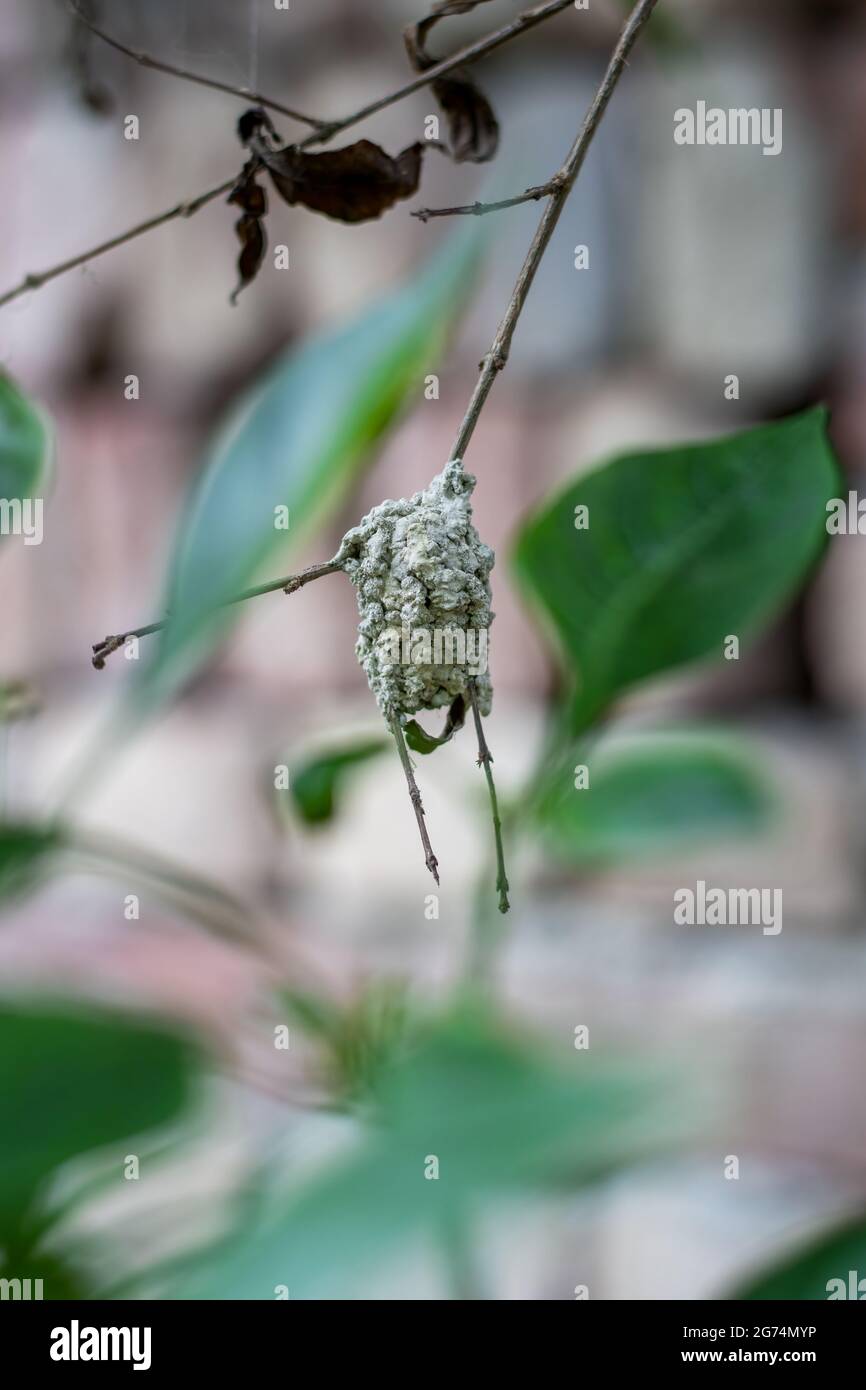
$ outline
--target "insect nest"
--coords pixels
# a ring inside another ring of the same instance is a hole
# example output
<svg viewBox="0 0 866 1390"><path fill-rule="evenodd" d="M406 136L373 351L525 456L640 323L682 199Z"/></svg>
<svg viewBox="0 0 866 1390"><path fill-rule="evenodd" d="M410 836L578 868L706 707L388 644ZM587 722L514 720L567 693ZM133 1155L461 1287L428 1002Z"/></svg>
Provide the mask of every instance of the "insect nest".
<svg viewBox="0 0 866 1390"><path fill-rule="evenodd" d="M488 633L492 619L490 577L495 557L491 548L482 542L472 522L471 497L476 481L456 458L413 497L381 502L345 535L333 563L347 574L357 593L359 620L356 653L377 702L396 739L429 869L438 883L438 863L431 847L407 741L415 752L430 753L463 727L467 707L471 708L478 738L478 761L486 774L493 816L500 911L508 911L508 890L495 788L481 718L491 711L492 687L487 664ZM420 710L435 710L449 708L444 731L437 739L428 735L409 717Z"/></svg>
<svg viewBox="0 0 866 1390"><path fill-rule="evenodd" d="M385 718L442 708L472 688L481 714L491 712L492 688L487 668L487 641L492 615L489 577L495 553L482 542L472 522L471 496L476 479L464 471L461 460L453 460L421 491L406 499L384 501L372 510L344 538L336 558L357 590L359 621L356 654Z"/></svg>

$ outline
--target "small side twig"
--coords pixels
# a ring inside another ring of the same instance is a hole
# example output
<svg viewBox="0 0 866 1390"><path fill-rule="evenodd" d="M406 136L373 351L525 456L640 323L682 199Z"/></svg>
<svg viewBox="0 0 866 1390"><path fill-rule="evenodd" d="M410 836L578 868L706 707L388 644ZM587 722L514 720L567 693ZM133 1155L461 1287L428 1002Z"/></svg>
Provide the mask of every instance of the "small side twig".
<svg viewBox="0 0 866 1390"><path fill-rule="evenodd" d="M291 108L247 87L239 87L189 70L156 58L145 52L131 48L103 29L82 10L79 0L66 0L74 16L93 34L112 48L144 67L238 97L253 104L270 108L289 118L318 130L329 124Z"/></svg>
<svg viewBox="0 0 866 1390"><path fill-rule="evenodd" d="M492 770L493 758L486 740L481 715L478 709L475 682L470 680L468 690L469 700L472 708L478 743L477 765L484 769L490 799L497 861L497 874L496 887L499 898L499 911L504 914L509 911L510 904L508 899L509 885L506 872L501 822L498 807L497 795Z"/></svg>
<svg viewBox="0 0 866 1390"><path fill-rule="evenodd" d="M523 204L530 201L537 201L556 192L561 185L559 175L544 184L528 188L521 194L507 199L486 203L477 201L472 204L438 208L425 208L412 211L410 215L426 223L431 218L459 215L481 216Z"/></svg>
<svg viewBox="0 0 866 1390"><path fill-rule="evenodd" d="M391 715L388 722L395 740L405 775L409 792L425 855L426 866L439 886L438 861L433 851L427 830L421 794L414 776L414 771L398 715Z"/></svg>
<svg viewBox="0 0 866 1390"><path fill-rule="evenodd" d="M86 251L41 272L33 272L26 275L19 284L0 296L0 308L28 291L36 289L69 271L83 265L113 249L142 235L173 219L192 216L207 204L231 190L236 184L236 176L191 199L187 199L131 228Z"/></svg>
<svg viewBox="0 0 866 1390"><path fill-rule="evenodd" d="M284 577L247 590L224 601L219 607L227 607L262 595L280 590L289 595L297 591L313 580L341 570L343 566L334 559L325 563L309 567L297 575ZM99 670L104 669L107 658L132 638L140 638L151 635L163 629L168 622L168 618L119 634L109 635L92 647L92 665Z"/></svg>

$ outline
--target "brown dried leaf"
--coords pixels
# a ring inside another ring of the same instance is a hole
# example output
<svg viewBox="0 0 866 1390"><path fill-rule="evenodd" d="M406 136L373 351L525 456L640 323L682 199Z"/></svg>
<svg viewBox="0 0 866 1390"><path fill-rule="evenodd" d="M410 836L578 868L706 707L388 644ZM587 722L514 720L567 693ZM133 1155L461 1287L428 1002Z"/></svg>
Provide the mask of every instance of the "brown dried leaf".
<svg viewBox="0 0 866 1390"><path fill-rule="evenodd" d="M434 5L429 15L404 31L404 38L411 61L418 71L423 71L437 61L426 53L426 40L433 27L442 19L450 16L468 13L487 0L442 0Z"/></svg>
<svg viewBox="0 0 866 1390"><path fill-rule="evenodd" d="M339 150L309 153L292 146L274 151L258 140L253 143L254 150L266 167L280 195L291 205L298 203L340 221L355 223L377 218L397 201L410 197L417 191L425 145L417 142L393 157L369 140L361 140Z"/></svg>
<svg viewBox="0 0 866 1390"><path fill-rule="evenodd" d="M239 283L230 296L230 302L234 305L241 290L255 278L263 262L267 245L263 219L267 211L267 197L265 189L258 184L255 177L258 162L250 161L244 169L238 182L230 193L227 201L240 207L243 214L234 225L241 247L238 259Z"/></svg>
<svg viewBox="0 0 866 1390"><path fill-rule="evenodd" d="M430 85L448 121L451 152L456 162L485 162L495 156L499 141L499 125L490 103L464 70L457 69L434 82ZM404 39L411 64L419 72L424 72L440 61L427 52L426 43L429 33L438 21L449 16L468 13L485 0L444 0L433 6L430 15L404 30Z"/></svg>
<svg viewBox="0 0 866 1390"><path fill-rule="evenodd" d="M495 157L499 142L499 125L490 103L476 85L458 69L447 76L436 80L430 86L448 121L450 150L456 162L485 162Z"/></svg>

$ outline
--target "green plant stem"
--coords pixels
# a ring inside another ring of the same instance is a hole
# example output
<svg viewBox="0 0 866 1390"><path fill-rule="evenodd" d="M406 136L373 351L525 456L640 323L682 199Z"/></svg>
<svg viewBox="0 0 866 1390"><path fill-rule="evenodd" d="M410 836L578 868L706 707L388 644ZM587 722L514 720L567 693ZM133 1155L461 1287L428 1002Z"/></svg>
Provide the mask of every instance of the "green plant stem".
<svg viewBox="0 0 866 1390"><path fill-rule="evenodd" d="M469 700L472 708L478 743L477 765L484 769L490 799L495 841L497 870L496 885L500 913L507 913L510 907L508 896L509 886L506 871L501 821L499 813L496 789L492 771L493 758L486 740L481 716L478 707L475 680L469 682Z"/></svg>

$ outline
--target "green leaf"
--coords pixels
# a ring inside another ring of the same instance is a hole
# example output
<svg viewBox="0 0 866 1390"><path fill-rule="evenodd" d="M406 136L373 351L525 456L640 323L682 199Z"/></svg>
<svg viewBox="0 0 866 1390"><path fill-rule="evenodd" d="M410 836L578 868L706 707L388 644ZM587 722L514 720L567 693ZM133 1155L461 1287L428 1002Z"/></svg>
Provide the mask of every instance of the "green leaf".
<svg viewBox="0 0 866 1390"><path fill-rule="evenodd" d="M318 825L333 819L336 807L336 799L347 772L352 768L377 756L390 746L386 738L372 738L353 745L327 750L307 758L291 767L289 775L289 796L298 815L307 825Z"/></svg>
<svg viewBox="0 0 866 1390"><path fill-rule="evenodd" d="M757 1301L776 1300L792 1301L827 1300L833 1294L836 1298L862 1298L860 1291L851 1292L849 1286L849 1271L856 1271L855 1283L866 1276L866 1218L861 1217L856 1221L843 1225L806 1243L774 1264L743 1281L740 1286L725 1295L730 1299Z"/></svg>
<svg viewBox="0 0 866 1390"><path fill-rule="evenodd" d="M253 1228L247 1224L228 1248L212 1256L177 1292L185 1298L272 1299L276 1285L287 1284L291 1298L340 1297L349 1287L367 1285L379 1262L417 1235L462 1223L483 1200L522 1187L591 1180L629 1160L660 1135L659 1089L623 1063L604 1063L569 1048L571 1064L564 1068L481 1015L462 1013L440 1021L377 1083L378 1111L365 1143L290 1198L272 1204ZM425 1178L431 1155L439 1160L439 1179Z"/></svg>
<svg viewBox="0 0 866 1390"><path fill-rule="evenodd" d="M370 306L346 324L307 341L277 362L262 384L238 403L214 444L188 506L174 556L165 608L171 615L150 660L142 664L135 694L139 707L149 708L169 698L204 661L238 615L237 607L220 607L251 584L285 547L286 532L275 528L275 507L288 507L290 548L294 551L336 506L407 399L421 389L425 375L432 372L449 333L467 301L470 279L477 266L478 236L460 232L428 266L396 292Z"/></svg>
<svg viewBox="0 0 866 1390"><path fill-rule="evenodd" d="M64 834L56 827L12 823L0 821L0 901L16 898L32 891L42 880L57 855L65 846Z"/></svg>
<svg viewBox="0 0 866 1390"><path fill-rule="evenodd" d="M23 396L7 377L0 374L0 498L8 501L35 498L43 485L50 447L50 435L46 419L40 410Z"/></svg>
<svg viewBox="0 0 866 1390"><path fill-rule="evenodd" d="M0 1007L0 1232L16 1229L45 1181L67 1160L166 1124L182 1111L190 1095L194 1053L191 1044L160 1027L110 1015L86 1014L63 1005L43 1003Z"/></svg>
<svg viewBox="0 0 866 1390"><path fill-rule="evenodd" d="M839 491L839 472L826 436L824 408L817 409L716 442L623 457L574 482L523 528L514 555L518 578L552 624L577 685L568 711L572 733L588 727L617 695L649 676L710 655L721 656L726 635L744 637L759 630L799 588L826 542L826 501ZM588 507L588 529L575 528L578 506Z"/></svg>
<svg viewBox="0 0 866 1390"><path fill-rule="evenodd" d="M744 745L696 731L631 736L586 752L577 746L546 775L534 807L535 822L548 849L556 856L579 865L604 863L651 855L711 839L755 834L766 823L772 804L765 784L755 769L755 755ZM577 768L587 768L588 786L575 787Z"/></svg>
<svg viewBox="0 0 866 1390"><path fill-rule="evenodd" d="M404 727L404 733L407 744L414 751L420 754L429 754L450 741L454 734L464 727L465 722L466 706L463 695L457 695L449 708L442 734L438 736L429 735L416 720L409 720Z"/></svg>

